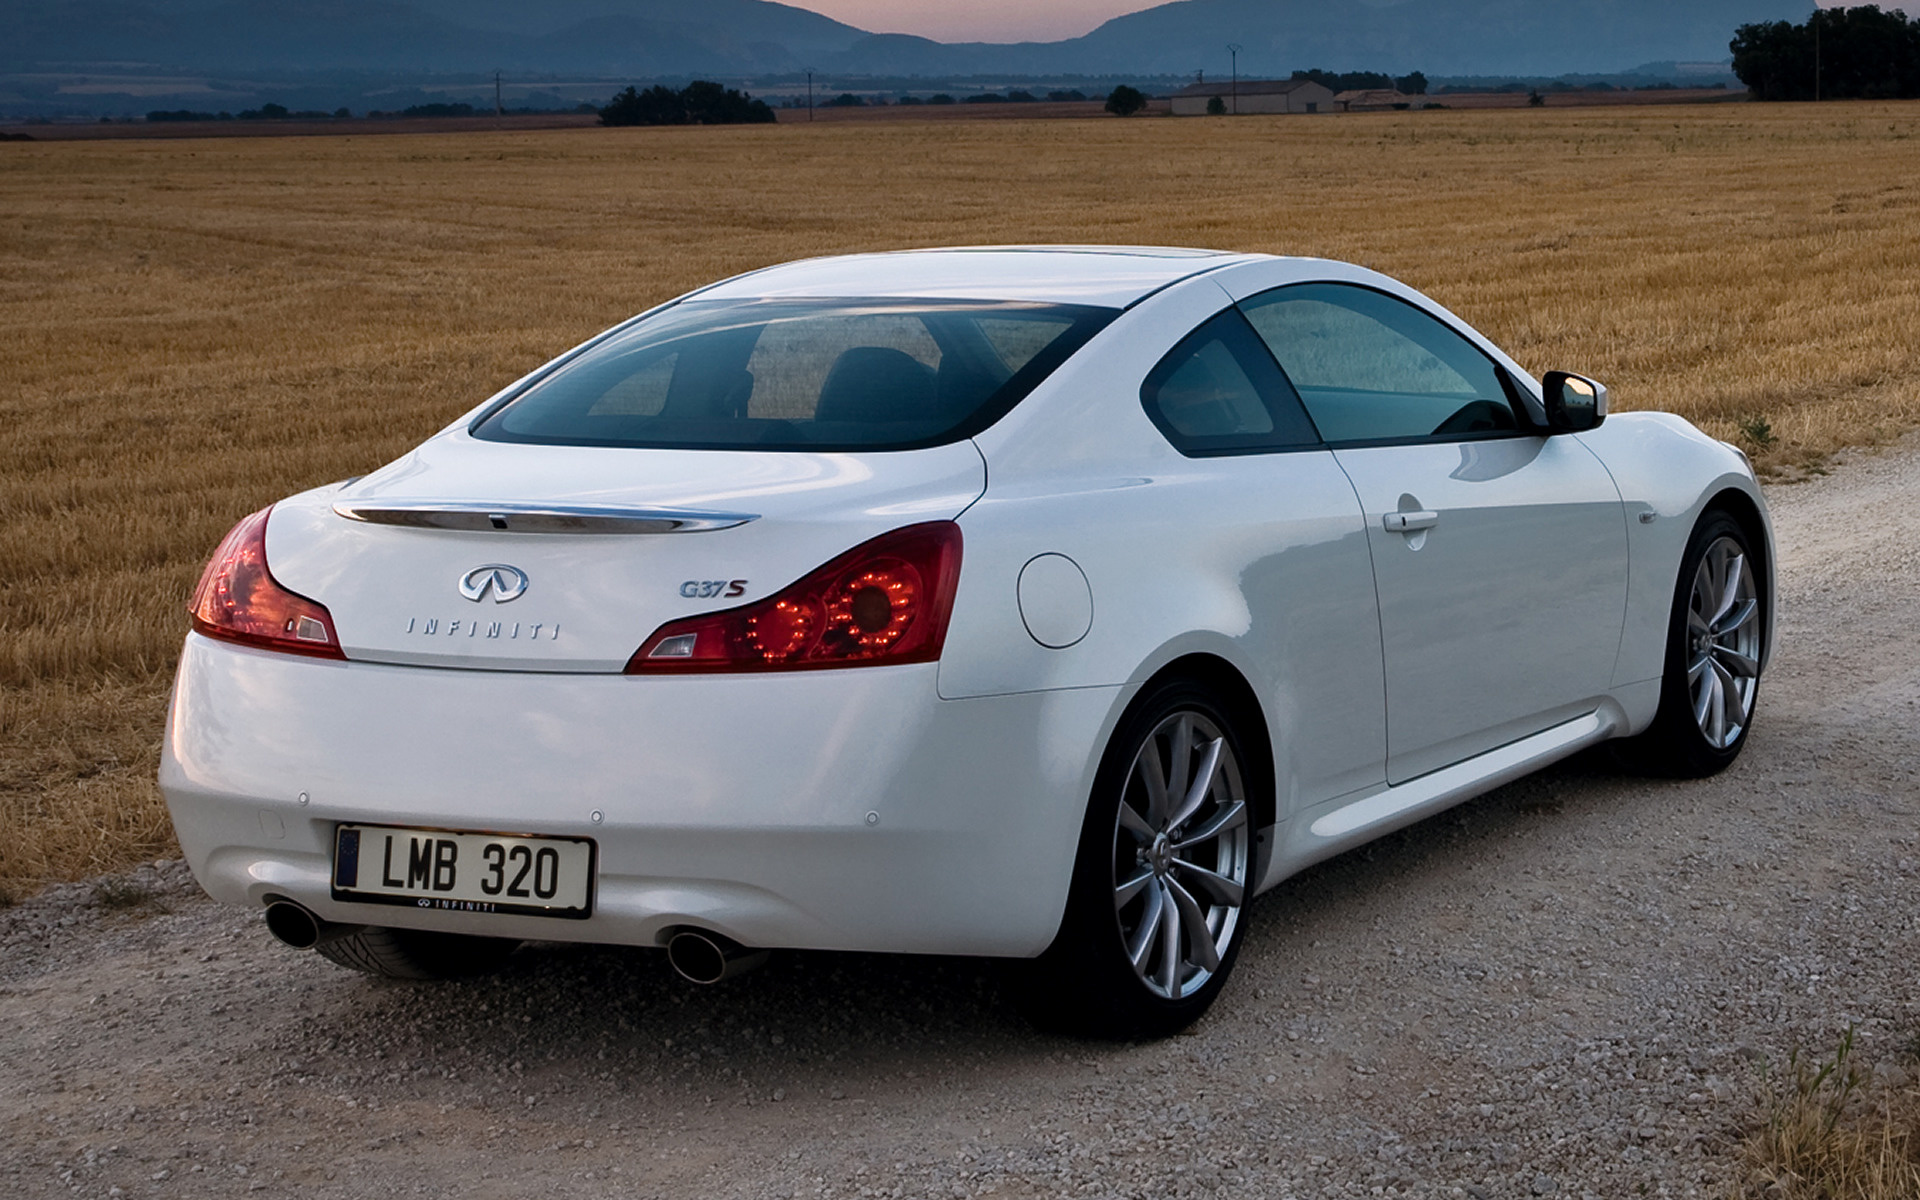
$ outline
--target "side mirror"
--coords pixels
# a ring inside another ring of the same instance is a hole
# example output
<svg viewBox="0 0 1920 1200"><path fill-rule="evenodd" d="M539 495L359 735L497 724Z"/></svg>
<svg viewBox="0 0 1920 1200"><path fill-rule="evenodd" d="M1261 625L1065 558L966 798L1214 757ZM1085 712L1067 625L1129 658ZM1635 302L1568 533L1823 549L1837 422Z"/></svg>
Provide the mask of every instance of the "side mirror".
<svg viewBox="0 0 1920 1200"><path fill-rule="evenodd" d="M1608 392L1604 385L1582 376L1560 371L1551 371L1543 379L1543 396L1549 429L1553 433L1576 433L1594 429L1604 421L1608 408Z"/></svg>

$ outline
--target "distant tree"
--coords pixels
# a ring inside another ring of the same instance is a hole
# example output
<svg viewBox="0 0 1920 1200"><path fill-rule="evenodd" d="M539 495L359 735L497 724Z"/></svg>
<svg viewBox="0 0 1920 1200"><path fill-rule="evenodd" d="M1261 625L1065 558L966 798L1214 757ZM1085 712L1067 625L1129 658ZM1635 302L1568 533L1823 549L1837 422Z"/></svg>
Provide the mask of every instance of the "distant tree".
<svg viewBox="0 0 1920 1200"><path fill-rule="evenodd" d="M993 103L1002 103L1006 102L1007 97L996 93L984 93L969 96L965 98L964 103L972 104Z"/></svg>
<svg viewBox="0 0 1920 1200"><path fill-rule="evenodd" d="M1428 88L1428 79L1421 71L1415 71L1408 75L1394 80L1394 88L1406 95L1426 95Z"/></svg>
<svg viewBox="0 0 1920 1200"><path fill-rule="evenodd" d="M865 105L865 101L860 97L851 93L843 93L838 96L822 102L821 107L860 107Z"/></svg>
<svg viewBox="0 0 1920 1200"><path fill-rule="evenodd" d="M1741 25L1730 44L1733 71L1758 100L1811 100L1817 98L1859 98L1882 99L1920 97L1920 20L1871 6L1815 10L1803 26L1784 21Z"/></svg>
<svg viewBox="0 0 1920 1200"><path fill-rule="evenodd" d="M1037 101L1037 97L1032 92L1020 89L1009 90L1006 96L1007 102L1028 103Z"/></svg>
<svg viewBox="0 0 1920 1200"><path fill-rule="evenodd" d="M1140 91L1127 85L1118 85L1106 96L1105 111L1121 117L1130 116L1142 110L1147 105L1147 97Z"/></svg>
<svg viewBox="0 0 1920 1200"><path fill-rule="evenodd" d="M695 80L680 92L680 99L690 122L696 124L772 123L778 120L769 106L736 89L729 89L716 82Z"/></svg>
<svg viewBox="0 0 1920 1200"><path fill-rule="evenodd" d="M896 102L898 105L921 105L925 103L923 99L919 97L911 95L901 95Z"/></svg>
<svg viewBox="0 0 1920 1200"><path fill-rule="evenodd" d="M1544 107L1546 102L1545 97L1538 89L1530 89L1528 95L1528 100L1527 102L1530 107Z"/></svg>
<svg viewBox="0 0 1920 1200"><path fill-rule="evenodd" d="M1086 94L1077 89L1050 91L1047 95L1048 101L1059 102L1084 101L1088 99Z"/></svg>
<svg viewBox="0 0 1920 1200"><path fill-rule="evenodd" d="M400 115L408 117L464 117L476 115L476 111L473 105L466 103L452 103L437 102L410 106L402 110Z"/></svg>
<svg viewBox="0 0 1920 1200"><path fill-rule="evenodd" d="M145 119L149 122L208 121L217 119L214 113L182 109L180 110L157 110L148 112Z"/></svg>
<svg viewBox="0 0 1920 1200"><path fill-rule="evenodd" d="M1358 71L1339 73L1316 68L1305 70L1294 70L1290 78L1319 83L1336 92L1354 90L1383 90L1393 88L1395 81L1390 75L1378 72Z"/></svg>
<svg viewBox="0 0 1920 1200"><path fill-rule="evenodd" d="M663 85L654 85L641 92L630 85L598 110L601 124L609 126L705 124L768 123L778 119L766 103L715 82L696 80L678 92Z"/></svg>
<svg viewBox="0 0 1920 1200"><path fill-rule="evenodd" d="M350 108L343 106L333 111L332 117L339 119L349 119L351 116Z"/></svg>
<svg viewBox="0 0 1920 1200"><path fill-rule="evenodd" d="M955 99L952 95L944 93L937 93L928 97L926 103L933 105L948 105L956 103Z"/></svg>
<svg viewBox="0 0 1920 1200"><path fill-rule="evenodd" d="M1222 97L1216 95L1208 99L1205 110L1208 115L1227 115L1227 104Z"/></svg>

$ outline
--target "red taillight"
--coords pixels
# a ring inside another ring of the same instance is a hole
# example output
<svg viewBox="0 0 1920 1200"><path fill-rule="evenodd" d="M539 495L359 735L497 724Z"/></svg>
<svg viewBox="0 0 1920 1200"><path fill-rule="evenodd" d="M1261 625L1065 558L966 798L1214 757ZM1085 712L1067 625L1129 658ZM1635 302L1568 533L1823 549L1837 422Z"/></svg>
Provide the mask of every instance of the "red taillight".
<svg viewBox="0 0 1920 1200"><path fill-rule="evenodd" d="M937 661L943 645L960 569L961 533L949 520L909 526L875 538L824 565L772 597L751 605L667 623L646 640L628 663L627 673L762 671L898 664Z"/></svg>
<svg viewBox="0 0 1920 1200"><path fill-rule="evenodd" d="M327 608L283 588L270 574L264 542L270 507L244 518L223 539L207 567L189 605L193 628L204 635L287 652L340 659L344 658Z"/></svg>

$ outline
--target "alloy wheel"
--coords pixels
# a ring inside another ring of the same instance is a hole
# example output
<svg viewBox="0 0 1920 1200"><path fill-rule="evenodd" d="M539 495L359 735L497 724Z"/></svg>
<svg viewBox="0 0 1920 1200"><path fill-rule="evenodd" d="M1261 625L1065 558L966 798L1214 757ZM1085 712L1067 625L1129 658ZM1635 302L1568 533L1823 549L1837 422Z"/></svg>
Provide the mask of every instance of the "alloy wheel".
<svg viewBox="0 0 1920 1200"><path fill-rule="evenodd" d="M1138 977L1154 995L1177 1001L1195 993L1218 971L1241 916L1251 859L1248 813L1239 766L1229 741L1215 724L1199 711L1179 710L1166 717L1142 743L1125 778L1113 832L1113 901L1124 949Z"/></svg>
<svg viewBox="0 0 1920 1200"><path fill-rule="evenodd" d="M1702 736L1714 750L1725 750L1737 743L1751 716L1760 666L1761 634L1760 605L1751 566L1743 546L1732 537L1722 536L1709 545L1696 571L1689 603L1686 654L1688 687L1693 716Z"/></svg>

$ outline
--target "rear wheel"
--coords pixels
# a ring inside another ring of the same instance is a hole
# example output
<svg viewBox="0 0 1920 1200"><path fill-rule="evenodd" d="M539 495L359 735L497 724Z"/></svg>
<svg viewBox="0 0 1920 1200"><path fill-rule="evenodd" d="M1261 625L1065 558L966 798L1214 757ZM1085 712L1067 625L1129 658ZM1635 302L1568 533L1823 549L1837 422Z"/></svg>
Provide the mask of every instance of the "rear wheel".
<svg viewBox="0 0 1920 1200"><path fill-rule="evenodd" d="M515 940L396 928L366 927L355 933L316 945L315 952L339 965L382 977L418 980L468 979L497 969L519 944Z"/></svg>
<svg viewBox="0 0 1920 1200"><path fill-rule="evenodd" d="M1243 780L1241 743L1228 712L1204 688L1178 681L1159 686L1135 705L1108 747L1089 806L1065 917L1056 941L1040 959L1026 965L1021 982L1023 1006L1036 1023L1062 1032L1105 1037L1160 1037L1176 1032L1202 1015L1226 983L1242 941L1253 856L1253 823Z"/></svg>
<svg viewBox="0 0 1920 1200"><path fill-rule="evenodd" d="M1659 711L1650 729L1622 746L1622 755L1630 765L1656 773L1680 777L1702 777L1722 770L1737 758L1747 739L1755 707L1769 606L1762 582L1764 573L1755 562L1745 528L1727 512L1713 511L1704 516L1691 538L1679 574L1671 615Z"/></svg>

